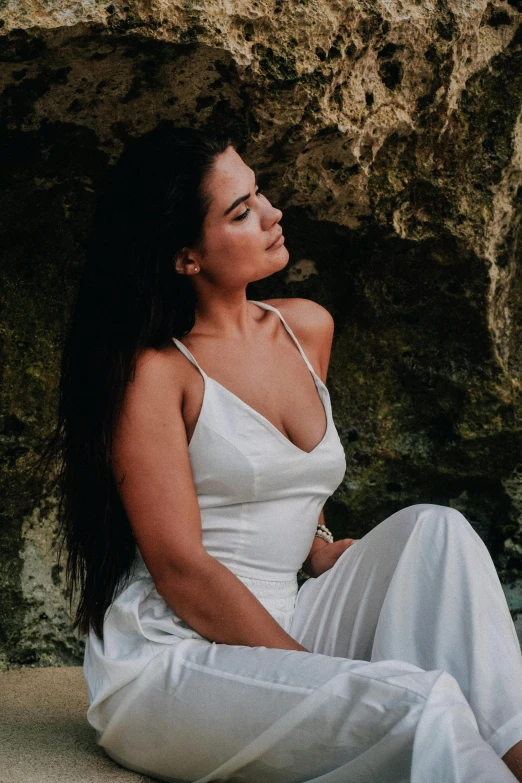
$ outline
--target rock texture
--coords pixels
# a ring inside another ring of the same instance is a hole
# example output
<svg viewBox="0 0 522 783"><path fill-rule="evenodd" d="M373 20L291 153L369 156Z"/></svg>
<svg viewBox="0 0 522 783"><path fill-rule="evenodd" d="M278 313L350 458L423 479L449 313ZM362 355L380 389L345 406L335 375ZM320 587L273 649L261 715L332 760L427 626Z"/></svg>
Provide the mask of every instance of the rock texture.
<svg viewBox="0 0 522 783"><path fill-rule="evenodd" d="M335 315L336 333L328 382L348 465L345 481L325 506L327 520L336 534L359 536L400 507L419 502L443 503L461 509L484 539L498 567L515 619L522 610L522 419L522 266L520 257L522 194L522 2L475 0L214 0L208 3L176 0L66 3L35 1L3 4L0 40L2 195L2 398L2 570L0 578L0 646L4 668L81 661L82 641L69 631L63 581L52 546L56 530L56 506L23 472L37 439L51 428L55 410L60 346L68 308L81 265L89 223L106 168L117 158L126 139L153 128L161 118L205 128L226 128L242 140L240 151L255 170L266 195L281 208L291 261L283 272L252 285L248 297L298 296L318 300Z"/></svg>

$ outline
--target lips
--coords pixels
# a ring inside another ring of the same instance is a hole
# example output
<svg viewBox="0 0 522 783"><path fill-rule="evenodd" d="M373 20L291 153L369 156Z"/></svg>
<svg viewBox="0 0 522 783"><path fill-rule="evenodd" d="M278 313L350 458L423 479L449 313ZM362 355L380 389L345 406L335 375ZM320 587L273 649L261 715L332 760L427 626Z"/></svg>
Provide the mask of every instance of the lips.
<svg viewBox="0 0 522 783"><path fill-rule="evenodd" d="M270 245L266 248L267 250L272 248L276 243L278 243L282 236L282 231L281 231L278 236L271 245Z"/></svg>

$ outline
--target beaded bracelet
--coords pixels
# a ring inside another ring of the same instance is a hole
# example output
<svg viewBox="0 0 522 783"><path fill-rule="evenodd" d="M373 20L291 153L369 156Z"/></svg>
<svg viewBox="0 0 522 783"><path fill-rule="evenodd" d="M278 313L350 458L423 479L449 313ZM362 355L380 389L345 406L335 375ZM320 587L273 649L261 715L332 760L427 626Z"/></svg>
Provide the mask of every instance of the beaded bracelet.
<svg viewBox="0 0 522 783"><path fill-rule="evenodd" d="M328 543L333 543L334 539L331 532L324 524L318 523L316 530L315 537L320 537ZM301 568L300 568L297 575L298 580L305 580L311 577Z"/></svg>
<svg viewBox="0 0 522 783"><path fill-rule="evenodd" d="M324 525L319 523L315 534L316 537L320 537L328 543L333 543L334 539L332 534L330 530Z"/></svg>

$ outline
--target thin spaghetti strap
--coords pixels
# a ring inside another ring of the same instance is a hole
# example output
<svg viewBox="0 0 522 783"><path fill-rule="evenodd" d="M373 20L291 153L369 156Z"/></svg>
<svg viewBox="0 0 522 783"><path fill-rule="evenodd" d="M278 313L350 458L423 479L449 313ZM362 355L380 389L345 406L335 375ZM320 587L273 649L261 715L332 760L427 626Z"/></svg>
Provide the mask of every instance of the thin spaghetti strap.
<svg viewBox="0 0 522 783"><path fill-rule="evenodd" d="M310 372L322 382L311 364L297 339L281 313L276 307L260 301L252 300L247 300L264 308L272 310L277 313L283 324L294 341L300 352Z"/></svg>
<svg viewBox="0 0 522 783"><path fill-rule="evenodd" d="M195 365L202 374L204 376L206 376L205 372L202 369L194 357L186 347L184 344L174 337L171 337L173 341L189 361Z"/></svg>

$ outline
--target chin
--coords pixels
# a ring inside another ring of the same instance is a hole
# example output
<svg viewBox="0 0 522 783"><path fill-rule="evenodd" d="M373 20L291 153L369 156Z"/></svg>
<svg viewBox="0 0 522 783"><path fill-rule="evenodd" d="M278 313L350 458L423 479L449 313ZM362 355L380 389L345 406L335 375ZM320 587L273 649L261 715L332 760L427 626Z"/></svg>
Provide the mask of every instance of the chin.
<svg viewBox="0 0 522 783"><path fill-rule="evenodd" d="M289 260L289 253L285 245L283 245L278 249L277 256L277 263L279 269L283 269L287 264Z"/></svg>
<svg viewBox="0 0 522 783"><path fill-rule="evenodd" d="M270 267L263 275L261 275L254 280L260 280L269 277L279 271L285 268L288 263L289 257L289 253L283 245L278 254L277 260L275 257ZM253 280L249 282L255 282Z"/></svg>

